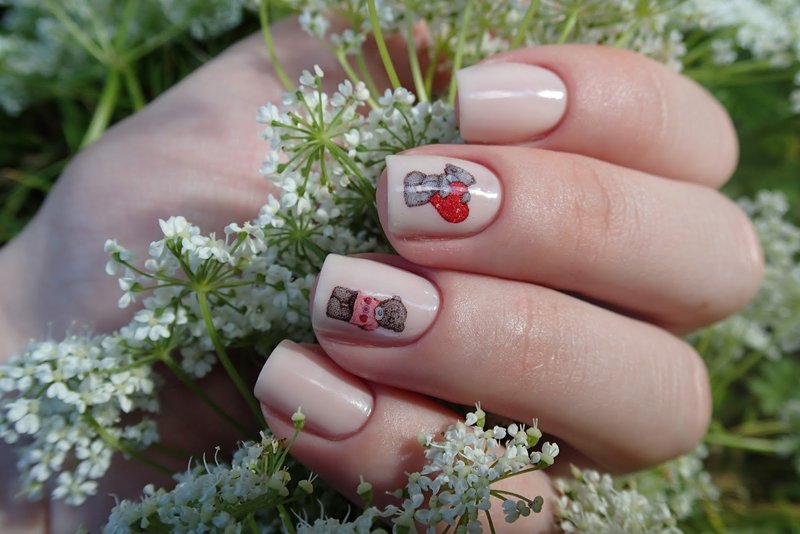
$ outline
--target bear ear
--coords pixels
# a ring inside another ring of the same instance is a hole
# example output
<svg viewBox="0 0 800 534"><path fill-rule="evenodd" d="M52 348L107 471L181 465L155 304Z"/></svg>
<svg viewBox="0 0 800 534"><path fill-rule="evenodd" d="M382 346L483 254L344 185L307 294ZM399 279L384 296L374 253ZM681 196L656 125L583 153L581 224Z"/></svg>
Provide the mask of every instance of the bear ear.
<svg viewBox="0 0 800 534"><path fill-rule="evenodd" d="M408 173L404 179L404 186L408 187L412 187L420 184L425 180L426 176L425 174L419 171L413 171Z"/></svg>
<svg viewBox="0 0 800 534"><path fill-rule="evenodd" d="M459 181L463 183L467 186L473 185L476 181L474 177L470 173L463 169L459 167L452 164L445 164L445 174L449 176L453 176L458 180L450 180L453 181Z"/></svg>

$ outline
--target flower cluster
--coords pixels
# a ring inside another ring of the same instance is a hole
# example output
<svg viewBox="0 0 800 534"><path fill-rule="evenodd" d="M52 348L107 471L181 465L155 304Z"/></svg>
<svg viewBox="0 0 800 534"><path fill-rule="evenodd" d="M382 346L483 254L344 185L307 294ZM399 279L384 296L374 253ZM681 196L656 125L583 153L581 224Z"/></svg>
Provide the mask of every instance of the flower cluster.
<svg viewBox="0 0 800 534"><path fill-rule="evenodd" d="M145 487L140 501L122 501L114 508L104 529L109 534L124 534L138 532L214 532L237 533L245 530L263 532L281 532L282 519L277 509L303 500L315 492L313 477L297 479L287 463L288 444L277 440L262 431L260 442L242 443L229 463L218 461L216 457L212 463L205 460L182 474L176 475L177 484L170 492L150 485Z"/></svg>
<svg viewBox="0 0 800 534"><path fill-rule="evenodd" d="M419 473L410 475L406 489L402 515L412 517L418 523L430 526L429 532L435 532L435 526L442 523L453 526L466 525L468 532L481 532L481 514L490 510L492 497L502 500L506 522L514 522L519 518L541 510L542 498L522 499L514 493L491 487L496 483L514 476L551 466L559 452L557 443L544 442L539 450L534 450L542 435L535 420L530 428L513 423L505 427L496 425L492 428L485 428L486 414L478 407L476 411L468 414L465 421L451 426L444 434L442 441L437 441L435 435L428 433L420 438L425 450L426 464Z"/></svg>
<svg viewBox="0 0 800 534"><path fill-rule="evenodd" d="M329 41L348 78L333 92L325 91L325 73L318 67L303 73L298 86L285 94L281 105L267 104L258 111L270 149L260 172L276 186L253 221L227 225L223 235L205 234L180 215L160 221L163 237L152 243L143 263L113 239L106 242L109 274L120 276L120 306L138 306L128 325L106 336L72 336L61 342L35 342L0 368L0 438L19 444L20 467L28 495L39 497L50 484L52 497L77 505L93 494L116 452L137 457L159 437L149 414L157 410L161 368L185 383L238 431L247 426L222 412L194 383L220 363L259 419L261 414L227 350L241 344L266 354L281 338L309 339L308 300L315 273L328 253L349 254L387 249L373 198L385 156L424 144L460 142L454 118L452 85L446 102L439 92L440 69L454 69L515 46L570 42L614 44L644 53L701 80L710 72L726 82L774 69L792 70L800 59L800 7L791 0L758 1L670 0L663 2L623 0L518 1L292 0L308 33ZM112 80L150 49L187 29L196 37L208 36L238 23L246 0L129 1L120 25L116 6L90 1L38 4L13 0L5 13L0 44L0 105L14 113L39 96L37 81L54 78L66 93L111 68ZM541 510L541 497L528 498L496 488L497 482L551 465L560 449L547 441L536 451L541 435L537 425L488 426L480 407L442 434L421 436L427 462L395 496L398 504L382 508L371 506L371 487L364 481L358 488L368 507L351 521L334 518L301 521L299 532L371 532L379 519L393 522L395 532L410 532L420 523L431 533L444 523L458 531L479 532L494 498L509 523ZM758 401L759 413L775 416L782 434L779 452L800 453L798 398L791 380L800 364L785 356L800 351L800 229L786 221L788 206L784 197L767 193L741 204L755 222L764 244L768 268L763 292L745 312L693 337L709 364L714 383L729 384L755 363L764 362L748 390ZM238 531L257 524L259 529L288 527L286 506L312 494L313 482L293 476L285 462L288 446L263 435L260 443L245 443L230 462L190 469L171 491L147 487L140 503L121 502L110 519L107 531L191 530ZM559 512L562 530L598 532L674 532L698 500L716 497L699 452L644 474L617 479L592 471L575 470L575 481L562 481ZM392 80L393 88L381 93L366 67L364 49L380 29L412 36L409 54L415 93ZM331 16L349 22L350 29L333 35ZM428 53L428 67L419 66L417 53Z"/></svg>
<svg viewBox="0 0 800 534"><path fill-rule="evenodd" d="M590 469L582 470L572 466L573 479L559 479L556 484L562 495L557 504L556 514L560 519L560 528L565 532L619 533L642 533L679 534L678 522L691 514L698 500L715 501L718 497L718 491L703 468L703 460L708 453L701 447L693 453L670 462L658 468L632 475L614 478Z"/></svg>
<svg viewBox="0 0 800 534"><path fill-rule="evenodd" d="M789 205L785 196L780 193L761 191L755 199L741 199L740 205L753 221L763 247L766 267L762 289L754 300L740 313L703 331L693 338L696 345L702 344L708 354L730 353L737 360L748 353L756 353L771 359L778 359L784 354L790 354L800 350L800 325L796 320L800 307L800 229L788 220Z"/></svg>
<svg viewBox="0 0 800 534"><path fill-rule="evenodd" d="M763 1L759 0L687 0L641 1L624 0L520 1L494 2L490 0L474 0L421 2L417 0L374 0L374 16L349 0L293 0L289 3L302 12L300 23L312 36L330 41L346 68L350 56L363 64L363 46L375 25L389 32L401 32L420 40L413 27L417 20L424 20L426 29L425 49L432 59L431 65L458 61L468 65L493 54L517 47L568 42L620 46L636 51L705 81L726 84L742 80L756 81L759 75L777 70L793 72L800 61L800 5L792 0ZM431 93L436 70L431 67L414 80L418 94ZM798 74L787 108L800 112L800 78ZM340 33L332 33L332 16L347 20L350 28Z"/></svg>
<svg viewBox="0 0 800 534"><path fill-rule="evenodd" d="M367 115L361 113L371 98L364 82L343 81L331 96L322 89L324 72L316 66L314 72L304 71L297 90L285 93L282 110L271 103L260 108L258 119L265 127L264 136L270 143L270 149L260 172L279 188L279 200L271 197L261 211L256 223L270 227L266 232L271 242L307 272L317 268L327 252L343 254L379 250L384 244L374 202L376 184L383 169L385 156L425 144L454 142L458 140L452 110L442 103L416 103L414 95L404 88L389 90L376 101Z"/></svg>
<svg viewBox="0 0 800 534"><path fill-rule="evenodd" d="M92 481L105 475L113 452L132 453L157 440L150 421L142 422L152 431L135 435L135 427L122 426L121 413L157 410L157 363L165 365L173 375L187 384L208 374L220 360L239 390L254 405L251 393L236 374L225 349L246 344L265 354L281 339L310 340L308 300L315 273L327 253L349 254L379 249L380 230L374 205L375 186L384 156L416 145L457 139L452 115L443 104L416 104L412 95L404 89L387 92L366 117L357 113L366 100L364 87L345 82L330 96L322 91L322 70L303 74L299 90L285 95L288 112L278 112L274 106L263 107L260 116L272 146L263 173L279 187L280 200L270 196L255 222L230 223L222 236L204 234L181 215L159 221L163 237L151 243L146 260L140 264L117 240L107 240L106 252L111 256L105 271L119 277L121 307L138 305L130 323L114 333L94 338L71 338L61 343L39 343L1 368L7 379L1 387L14 399L6 405L8 423L0 426L0 432L7 441L15 441L19 432L38 436L34 444L21 448L20 466L34 496L51 476L61 483L51 495L77 505L96 490L96 484L83 483L90 472ZM102 460L90 469L67 461L69 451L100 450ZM55 455L47 429L71 428L71 439L63 441L66 452ZM85 354L92 359L76 363L64 353ZM56 371L33 370L41 358ZM71 422L85 412L88 396L91 408L80 424ZM39 402L43 395L53 401Z"/></svg>
<svg viewBox="0 0 800 534"><path fill-rule="evenodd" d="M6 6L0 20L0 107L10 114L18 113L33 101L84 92L87 84L101 80L109 67L116 67L133 61L188 29L194 38L209 38L233 27L241 21L247 0L131 0L122 3L97 1L54 1L4 0L1 4Z"/></svg>
<svg viewBox="0 0 800 534"><path fill-rule="evenodd" d="M0 368L0 396L17 395L0 407L0 436L8 443L22 442L18 445L19 467L24 483L24 492L31 497L40 497L47 483L54 479L52 496L76 506L97 490L97 480L105 475L115 451L131 453L148 446L159 438L153 421L146 417L139 417L139 422L123 421L123 415L135 413L145 414L157 411L158 403L155 393L157 379L150 366L138 364L135 353L126 351L120 339L111 337L83 337L73 336L61 342L34 342L22 353Z"/></svg>
<svg viewBox="0 0 800 534"><path fill-rule="evenodd" d="M426 463L421 471L409 474L406 487L392 494L401 501L401 505L389 505L382 509L373 506L366 508L362 514L351 521L324 518L300 526L297 532L364 533L373 532L371 525L380 518L392 521L394 532L413 532L417 525L425 525L427 534L437 533L437 526L447 525L458 532L481 533L484 527L483 521L489 516L493 498L501 503L506 522L513 524L519 517L541 512L543 501L541 496L527 497L495 487L501 481L552 466L560 451L556 443L544 442L539 450L534 450L542 435L535 420L530 428L514 423L507 426L486 427L486 414L478 406L476 411L468 413L464 421L459 421L452 425L440 436L430 433L420 436L420 442L425 450ZM371 499L371 486L363 481L357 491L368 504Z"/></svg>
<svg viewBox="0 0 800 534"><path fill-rule="evenodd" d="M160 221L163 238L150 244L148 258L141 269L135 266L129 252L112 239L106 243L106 251L113 257L107 266L108 273L116 274L120 268L124 271L119 281L123 294L118 304L126 308L141 292L148 295L142 302L143 308L134 315L132 322L119 332L128 347L150 351L160 344L181 348L183 355L182 364L186 372L199 379L209 371L207 361L215 347L208 323L208 319L225 347L260 334L266 335L273 329L307 338L308 327L307 308L313 275L298 275L289 268L294 265L287 261L278 262L278 252L269 244L264 228L248 222L242 224L232 223L225 228L223 239L214 234L202 235L199 228L179 216ZM204 300L213 312L213 318L206 317ZM255 339L255 346L262 346L270 341Z"/></svg>

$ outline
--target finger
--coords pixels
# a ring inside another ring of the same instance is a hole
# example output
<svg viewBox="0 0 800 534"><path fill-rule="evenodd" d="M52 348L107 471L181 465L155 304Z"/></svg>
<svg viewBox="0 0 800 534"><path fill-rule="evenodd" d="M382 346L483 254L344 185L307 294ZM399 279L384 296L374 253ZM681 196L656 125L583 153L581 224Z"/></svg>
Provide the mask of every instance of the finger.
<svg viewBox="0 0 800 534"><path fill-rule="evenodd" d="M323 265L313 299L312 322L318 341L328 355L348 371L369 380L462 404L480 402L487 410L519 421L539 417L543 430L560 437L609 470L628 470L653 464L694 448L704 434L710 413L709 387L703 362L688 344L660 329L611 312L547 288L489 277L444 271L422 270L422 276L371 260L330 255ZM327 309L337 287L351 291L351 318L330 315ZM411 264L393 259L409 269Z"/></svg>
<svg viewBox="0 0 800 534"><path fill-rule="evenodd" d="M581 154L662 176L718 187L730 177L738 159L737 139L730 119L720 104L698 84L654 61L632 52L610 47L579 45L558 45L522 49L499 55L485 62L458 72L459 120L462 136L469 142L502 144L529 143L542 148Z"/></svg>
<svg viewBox="0 0 800 534"><path fill-rule="evenodd" d="M418 441L419 433L440 432L458 419L455 413L419 395L363 381L340 368L322 353L319 347L298 345L284 340L268 358L255 389L270 428L278 438L290 438L295 432L290 417L300 405L306 418L305 426L290 450L292 455L356 503L362 502L355 492L361 477L372 485L376 504L398 503L385 493L405 487L408 473L418 472L424 464L423 449ZM545 499L544 510L512 525L503 525L503 532L548 532L553 525L552 506L554 495L548 479L541 471L511 478L502 488L528 496L542 495ZM493 514L496 522L501 520L500 502L492 498Z"/></svg>
<svg viewBox="0 0 800 534"><path fill-rule="evenodd" d="M387 172L378 189L378 205L384 229L395 250L409 261L430 267L454 269L531 282L582 295L674 329L685 330L713 322L744 306L758 289L764 268L758 240L750 222L738 207L716 191L692 184L664 179L581 156L522 147L438 146L425 147L387 158ZM432 187L454 192L443 199L438 195L417 203L418 196L430 193Z"/></svg>

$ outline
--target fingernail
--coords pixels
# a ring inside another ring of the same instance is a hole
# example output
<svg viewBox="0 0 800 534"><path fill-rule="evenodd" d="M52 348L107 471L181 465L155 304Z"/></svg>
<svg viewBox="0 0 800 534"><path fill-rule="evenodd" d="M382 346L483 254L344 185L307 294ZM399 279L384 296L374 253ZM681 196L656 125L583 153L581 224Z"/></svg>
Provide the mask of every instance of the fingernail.
<svg viewBox="0 0 800 534"><path fill-rule="evenodd" d="M439 296L437 288L427 280L415 274L381 263L369 260L329 254L325 260L317 281L312 312L312 324L316 334L330 337L345 342L380 345L399 345L406 344L420 337L433 323L439 308Z"/></svg>
<svg viewBox="0 0 800 534"><path fill-rule="evenodd" d="M564 82L552 71L528 64L494 62L475 65L458 71L457 77L459 112L459 123L461 135L467 142L498 143L515 143L533 140L553 129L560 121L566 109L567 93Z"/></svg>
<svg viewBox="0 0 800 534"><path fill-rule="evenodd" d="M267 360L258 378L254 392L264 408L288 419L300 408L306 418L304 432L309 431L327 439L342 439L359 430L367 422L373 407L373 395L364 382L340 369L332 360L310 348L285 340L276 347Z"/></svg>
<svg viewBox="0 0 800 534"><path fill-rule="evenodd" d="M496 175L486 167L470 161L438 156L408 155L395 155L386 157L387 171L387 210L388 232L399 237L458 237L476 234L490 224L499 210L501 199L500 183Z"/></svg>

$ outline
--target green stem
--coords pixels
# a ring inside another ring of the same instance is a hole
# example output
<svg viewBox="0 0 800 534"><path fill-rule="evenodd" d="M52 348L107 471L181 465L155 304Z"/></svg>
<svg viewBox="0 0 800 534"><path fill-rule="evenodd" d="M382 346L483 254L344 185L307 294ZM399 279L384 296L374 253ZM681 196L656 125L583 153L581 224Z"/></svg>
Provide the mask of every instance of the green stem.
<svg viewBox="0 0 800 534"><path fill-rule="evenodd" d="M740 436L724 431L712 431L704 437L706 443L712 445L720 445L725 447L750 451L760 453L775 454L781 450L781 445L772 440Z"/></svg>
<svg viewBox="0 0 800 534"><path fill-rule="evenodd" d="M113 47L114 50L121 50L128 38L130 26L138 4L135 0L126 0L120 25L119 26L114 40Z"/></svg>
<svg viewBox="0 0 800 534"><path fill-rule="evenodd" d="M259 424L262 428L266 426L265 421L256 401L250 390L246 385L228 356L222 344L217 331L213 324L213 320L208 302L207 293L203 290L197 290L197 296L199 307L213 345L220 360L229 377L253 413Z"/></svg>
<svg viewBox="0 0 800 534"><path fill-rule="evenodd" d="M345 52L341 49L335 51L335 55L340 64L348 77L355 86L360 81L361 81L359 77L353 69L346 57ZM367 101L371 108L376 109L378 106L372 96L372 90L370 89L371 96L369 97Z"/></svg>
<svg viewBox="0 0 800 534"><path fill-rule="evenodd" d="M730 385L744 375L762 360L763 356L758 353L751 353L751 354L732 365L727 367L722 375L716 380L712 382L712 390L715 406L719 406L728 392Z"/></svg>
<svg viewBox="0 0 800 534"><path fill-rule="evenodd" d="M88 12L90 25L96 39L101 49L106 53L106 57L110 57L109 53L113 52L113 48L111 40L103 24L99 19L97 15L97 12L91 4L85 4L86 9L83 13ZM85 28L83 33L87 33Z"/></svg>
<svg viewBox="0 0 800 534"><path fill-rule="evenodd" d="M119 61L130 64L135 62L140 58L155 49L168 42L181 33L186 30L186 25L182 23L169 26L166 30L150 37L142 43L124 52L121 56Z"/></svg>
<svg viewBox="0 0 800 534"><path fill-rule="evenodd" d="M770 420L766 421L751 421L743 423L731 430L736 434L749 437L760 436L764 436L782 434L789 432L790 428L788 424L782 421L776 420Z"/></svg>
<svg viewBox="0 0 800 534"><path fill-rule="evenodd" d="M538 9L541 0L531 0L516 35L511 43L511 49L517 48L521 45L532 21Z"/></svg>
<svg viewBox="0 0 800 534"><path fill-rule="evenodd" d="M787 516L800 521L800 506L795 504L787 503L756 504L750 501L744 502L738 502L729 500L725 502L741 514L745 514L749 517L766 517L771 518L778 517L784 520Z"/></svg>
<svg viewBox="0 0 800 534"><path fill-rule="evenodd" d="M368 67L362 50L360 50L356 56L356 64L358 65L362 78L371 94L375 98L381 97L381 93L376 84L372 76Z"/></svg>
<svg viewBox="0 0 800 534"><path fill-rule="evenodd" d="M557 44L564 44L567 40L572 32L577 22L578 17L579 13L579 7L574 7L570 15L558 40Z"/></svg>
<svg viewBox="0 0 800 534"><path fill-rule="evenodd" d="M461 24L456 51L453 61L449 90L448 103L452 108L455 104L456 93L457 87L457 82L456 73L461 67L466 38L467 29L469 25L474 5L474 0L469 0L461 20Z"/></svg>
<svg viewBox="0 0 800 534"><path fill-rule="evenodd" d="M108 72L102 93L89 126L85 133L80 145L82 148L87 146L95 141L102 135L109 125L112 115L115 110L120 90L120 72L115 68L110 68Z"/></svg>
<svg viewBox="0 0 800 534"><path fill-rule="evenodd" d="M231 426L244 436L249 436L252 431L231 416L207 395L198 385L178 364L169 354L163 354L160 359L180 381L194 393L204 403Z"/></svg>
<svg viewBox="0 0 800 534"><path fill-rule="evenodd" d="M99 62L106 65L108 64L108 58L103 50L100 48L86 36L86 32L77 25L55 0L44 0L48 9L53 15L65 28L70 35L91 55Z"/></svg>
<svg viewBox="0 0 800 534"><path fill-rule="evenodd" d="M490 491L490 494L500 499L507 500L503 495L509 495L517 498L526 502L531 502L531 499L521 494L510 491L504 490L494 489Z"/></svg>
<svg viewBox="0 0 800 534"><path fill-rule="evenodd" d="M192 452L177 449L173 447L162 444L157 442L149 446L155 451L167 455L181 461L185 461L193 456Z"/></svg>
<svg viewBox="0 0 800 534"><path fill-rule="evenodd" d="M286 530L290 534L295 534L296 532L293 522L286 508L282 504L278 504L277 508L283 524Z"/></svg>
<svg viewBox="0 0 800 534"><path fill-rule="evenodd" d="M490 531L491 534L496 534L496 530L491 514L488 510L484 510L485 513Z"/></svg>
<svg viewBox="0 0 800 534"><path fill-rule="evenodd" d="M394 89L400 88L401 84L397 74L390 54L386 45L378 17L376 4L376 0L368 0L368 5L371 24L374 38L378 47L380 56L387 74Z"/></svg>
<svg viewBox="0 0 800 534"><path fill-rule="evenodd" d="M132 457L143 464L161 473L168 475L172 475L175 471L145 456L139 452L127 446L109 433L88 413L83 415L87 422L108 445L124 454Z"/></svg>
<svg viewBox="0 0 800 534"><path fill-rule="evenodd" d="M639 26L638 20L634 22L630 23L629 27L616 39L614 43L614 47L619 48L623 48L627 46L630 40Z"/></svg>
<svg viewBox="0 0 800 534"><path fill-rule="evenodd" d="M259 6L259 16L262 33L269 56L274 70L279 79L284 86L286 90L293 90L295 85L291 80L284 69L277 55L269 25L269 0L261 0Z"/></svg>
<svg viewBox="0 0 800 534"><path fill-rule="evenodd" d="M137 76L130 65L126 65L121 69L125 82L127 91L130 97L135 111L139 111L145 107L147 103Z"/></svg>
<svg viewBox="0 0 800 534"><path fill-rule="evenodd" d="M753 60L749 61L744 61L725 66L715 66L712 68L702 68L685 70L684 75L688 76L697 80L715 81L728 77L760 71L774 71L779 69L765 60Z"/></svg>
<svg viewBox="0 0 800 534"><path fill-rule="evenodd" d="M405 6L404 20L405 24L407 48L412 76L417 94L417 97L420 102L428 102L428 97L421 70L413 30L413 19L414 7L411 0L405 0L404 4Z"/></svg>
<svg viewBox="0 0 800 534"><path fill-rule="evenodd" d="M425 74L425 86L426 90L429 95L433 95L433 84L437 66L444 52L445 44L438 42L435 45L433 54L429 54L430 62ZM448 35L444 42L445 43L449 42L450 35L450 31L448 31Z"/></svg>

